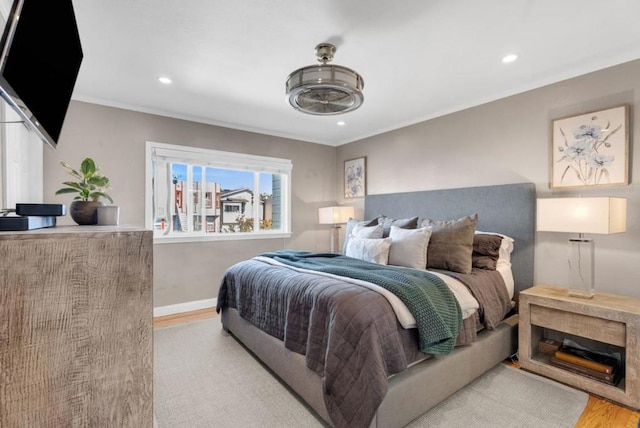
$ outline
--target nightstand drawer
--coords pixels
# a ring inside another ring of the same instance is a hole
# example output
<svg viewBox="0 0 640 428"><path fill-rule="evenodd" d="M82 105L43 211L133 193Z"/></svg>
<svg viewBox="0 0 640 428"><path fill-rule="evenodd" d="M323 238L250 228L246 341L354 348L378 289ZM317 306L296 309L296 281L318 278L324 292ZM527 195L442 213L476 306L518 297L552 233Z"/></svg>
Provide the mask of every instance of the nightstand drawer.
<svg viewBox="0 0 640 428"><path fill-rule="evenodd" d="M530 322L533 325L579 336L622 347L626 346L626 327L624 323L566 311L532 304L530 306Z"/></svg>

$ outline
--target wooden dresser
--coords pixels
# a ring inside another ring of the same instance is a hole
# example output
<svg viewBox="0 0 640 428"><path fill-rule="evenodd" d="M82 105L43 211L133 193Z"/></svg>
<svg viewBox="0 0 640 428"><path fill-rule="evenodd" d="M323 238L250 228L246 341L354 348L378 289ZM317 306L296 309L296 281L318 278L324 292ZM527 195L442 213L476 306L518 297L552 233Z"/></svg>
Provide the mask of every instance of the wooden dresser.
<svg viewBox="0 0 640 428"><path fill-rule="evenodd" d="M152 265L153 261L152 232L129 226L65 226L24 232L0 232L0 427L153 427L152 361Z"/></svg>

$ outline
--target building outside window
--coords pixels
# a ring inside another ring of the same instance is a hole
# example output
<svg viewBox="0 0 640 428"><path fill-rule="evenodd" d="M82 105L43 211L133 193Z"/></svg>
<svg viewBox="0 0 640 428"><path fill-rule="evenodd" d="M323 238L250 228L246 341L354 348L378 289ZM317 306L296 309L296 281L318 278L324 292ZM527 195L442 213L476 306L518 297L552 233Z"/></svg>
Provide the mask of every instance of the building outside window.
<svg viewBox="0 0 640 428"><path fill-rule="evenodd" d="M147 227L154 230L154 240L170 242L182 241L281 237L290 235L290 182L292 166L291 160L147 142L147 186L146 209Z"/></svg>

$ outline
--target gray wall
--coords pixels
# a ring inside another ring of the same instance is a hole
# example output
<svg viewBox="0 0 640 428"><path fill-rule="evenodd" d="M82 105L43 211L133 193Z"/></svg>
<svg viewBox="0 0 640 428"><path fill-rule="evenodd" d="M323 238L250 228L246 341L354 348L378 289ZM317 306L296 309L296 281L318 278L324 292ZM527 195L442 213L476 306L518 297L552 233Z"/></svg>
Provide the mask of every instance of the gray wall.
<svg viewBox="0 0 640 428"><path fill-rule="evenodd" d="M589 235L595 240L596 256L596 290L640 297L640 226L638 219L640 208L640 174L640 144L633 125L640 123L640 61L634 61L452 114L345 145L337 149L337 166L341 176L343 161L362 156L367 156L367 193L371 194L527 182L534 182L539 196L617 196L628 198L627 233L615 235ZM630 185L579 191L549 191L550 138L551 120L558 118L620 105L630 104ZM567 239L575 235L559 233L536 233L535 283L567 285ZM342 200L342 177L335 183L340 203L356 205L356 213L363 214L362 200Z"/></svg>
<svg viewBox="0 0 640 428"><path fill-rule="evenodd" d="M606 195L626 197L628 201L627 233L618 235L592 235L596 242L596 286L598 290L640 297L640 225L637 220L640 209L640 196L637 173L640 154L633 124L639 123L640 60L622 65L335 148L80 102L72 102L57 151L44 148L44 202L70 204L71 197L55 197L54 193L67 178L58 163L64 160L76 165L86 156L91 156L111 179L115 201L121 207L121 223L144 226L144 171L145 141L151 141L293 159L292 237L288 239L154 245L154 303L156 307L216 297L221 275L228 266L261 252L285 247L324 251L329 247L329 229L317 224L317 208L338 202L357 206L356 214L363 215L362 199L342 200L343 160L367 156L368 194L527 182L535 182L540 196ZM623 104L631 105L630 135L631 185L581 191L550 191L548 187L549 172L550 124L552 119ZM566 260L568 234L537 233L535 282L564 285L567 277ZM59 224L72 224L67 216Z"/></svg>
<svg viewBox="0 0 640 428"><path fill-rule="evenodd" d="M267 239L189 243L154 244L154 307L213 298L217 296L220 279L225 270L234 263L251 257L260 252L283 248L295 248L325 251L329 248L329 228L317 224L319 206L335 205L336 172L336 148L235 130L81 102L71 102L57 150L44 149L44 202L70 205L72 197L68 195L54 196L55 192L68 177L59 165L62 160L78 166L84 157L92 157L105 175L111 179L114 202L121 207L120 223L144 227L145 175L145 142L149 141L292 159L293 164L292 191L292 236L288 239ZM67 216L60 219L58 224L73 224L72 220Z"/></svg>

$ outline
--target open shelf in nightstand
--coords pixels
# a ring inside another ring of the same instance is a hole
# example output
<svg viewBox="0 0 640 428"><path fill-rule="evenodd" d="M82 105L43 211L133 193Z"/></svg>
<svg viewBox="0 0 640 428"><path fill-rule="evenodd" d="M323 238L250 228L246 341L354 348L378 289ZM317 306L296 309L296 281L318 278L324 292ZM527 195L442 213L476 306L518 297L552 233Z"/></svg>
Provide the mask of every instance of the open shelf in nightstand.
<svg viewBox="0 0 640 428"><path fill-rule="evenodd" d="M614 351L620 353L623 359L620 369L622 372L618 383L614 385L606 382L595 380L581 374L572 372L561 367L557 367L550 363L550 359L551 355L537 351L537 345L532 343L531 360L535 363L548 366L553 369L560 371L558 375L561 376L569 375L579 377L575 380L579 381L586 379L596 382L608 387L619 389L625 391L625 378L624 349L616 347L612 351L612 348L606 344L598 344L593 341L589 341L588 345L590 349L610 352ZM581 343L580 338L572 335L567 335L561 332L545 329L541 337L557 340L561 342L563 338L568 338ZM581 345L586 347L586 343L582 342ZM537 327L532 325L532 329Z"/></svg>

